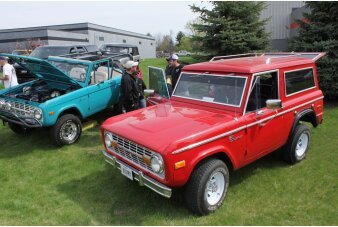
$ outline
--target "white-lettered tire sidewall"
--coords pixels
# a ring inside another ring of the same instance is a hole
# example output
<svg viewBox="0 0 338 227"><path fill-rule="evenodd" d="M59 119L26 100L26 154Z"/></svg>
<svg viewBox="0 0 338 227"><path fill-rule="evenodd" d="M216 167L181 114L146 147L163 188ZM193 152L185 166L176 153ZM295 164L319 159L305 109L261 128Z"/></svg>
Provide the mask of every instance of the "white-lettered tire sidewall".
<svg viewBox="0 0 338 227"><path fill-rule="evenodd" d="M206 197L205 196L205 192L203 198L204 200L204 205L206 209L210 212L213 212L219 208L223 203L226 196L229 184L229 175L227 171L224 168L220 167L219 167L212 171L212 173L208 176L208 180L209 180L212 175L218 172L220 172L223 174L225 182L224 189L223 193L219 201L214 205L210 205L208 202ZM205 191L208 183L208 181L207 181L203 188L204 193Z"/></svg>

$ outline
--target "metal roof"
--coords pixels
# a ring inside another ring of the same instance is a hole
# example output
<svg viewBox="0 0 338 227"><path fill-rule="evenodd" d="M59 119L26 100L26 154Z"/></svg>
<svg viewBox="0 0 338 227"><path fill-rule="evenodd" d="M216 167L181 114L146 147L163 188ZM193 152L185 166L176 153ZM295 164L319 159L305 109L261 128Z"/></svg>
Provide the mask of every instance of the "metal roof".
<svg viewBox="0 0 338 227"><path fill-rule="evenodd" d="M64 24L58 25L41 26L31 27L22 28L8 29L4 29L0 30L0 34L1 33L24 32L31 31L47 29L47 30L66 31L70 32L80 30L95 30L103 32L113 33L116 34L133 36L148 39L155 40L155 38L147 35L138 33L110 27L87 22L83 23Z"/></svg>
<svg viewBox="0 0 338 227"><path fill-rule="evenodd" d="M220 60L208 62L194 64L185 66L184 70L192 71L209 72L223 72L246 73L254 73L276 69L294 66L299 65L310 64L315 62L315 60L308 58L296 56L289 56L277 57L267 56L261 55L263 56L250 57L236 58Z"/></svg>
<svg viewBox="0 0 338 227"><path fill-rule="evenodd" d="M128 44L122 43L106 43L103 45L107 46L111 46L124 47L129 47L127 48L132 47L137 47L137 45Z"/></svg>

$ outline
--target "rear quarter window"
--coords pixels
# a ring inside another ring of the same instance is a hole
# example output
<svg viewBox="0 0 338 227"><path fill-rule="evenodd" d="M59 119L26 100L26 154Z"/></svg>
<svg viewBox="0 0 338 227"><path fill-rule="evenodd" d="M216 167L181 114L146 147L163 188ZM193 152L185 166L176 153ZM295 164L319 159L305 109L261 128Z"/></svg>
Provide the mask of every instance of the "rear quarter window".
<svg viewBox="0 0 338 227"><path fill-rule="evenodd" d="M314 75L312 67L307 69L303 69L295 71L285 72L285 84L286 96L290 95L304 91L315 87Z"/></svg>

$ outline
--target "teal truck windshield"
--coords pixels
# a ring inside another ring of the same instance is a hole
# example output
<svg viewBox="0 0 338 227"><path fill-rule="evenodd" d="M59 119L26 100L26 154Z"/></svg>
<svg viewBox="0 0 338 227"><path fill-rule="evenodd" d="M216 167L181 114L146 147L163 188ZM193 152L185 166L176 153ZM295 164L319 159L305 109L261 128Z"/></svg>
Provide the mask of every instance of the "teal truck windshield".
<svg viewBox="0 0 338 227"><path fill-rule="evenodd" d="M53 61L49 60L50 63L54 65L62 71L71 78L79 82L85 82L88 69L88 66L86 65L73 63L65 62Z"/></svg>

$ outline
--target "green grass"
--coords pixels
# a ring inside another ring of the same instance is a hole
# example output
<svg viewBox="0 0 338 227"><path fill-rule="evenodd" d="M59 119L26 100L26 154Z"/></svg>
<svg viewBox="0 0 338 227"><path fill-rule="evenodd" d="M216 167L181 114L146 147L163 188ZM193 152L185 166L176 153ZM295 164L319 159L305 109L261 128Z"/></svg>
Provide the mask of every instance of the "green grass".
<svg viewBox="0 0 338 227"><path fill-rule="evenodd" d="M271 154L231 174L229 191L225 202L219 210L209 216L199 217L190 214L185 207L182 191L175 191L171 199L164 198L144 187L139 187L137 182L132 182L103 161L99 151L103 148L98 126L84 132L79 142L74 145L56 148L49 141L47 131L38 130L25 137L16 135L0 124L0 225L338 225L338 196L337 191L338 167L338 104L325 105L324 123L315 129L311 129L312 139L308 157L300 163L291 167L280 160L278 153ZM161 66L161 61L157 59L153 61L145 60L142 65L154 62ZM100 121L105 117L99 116Z"/></svg>

